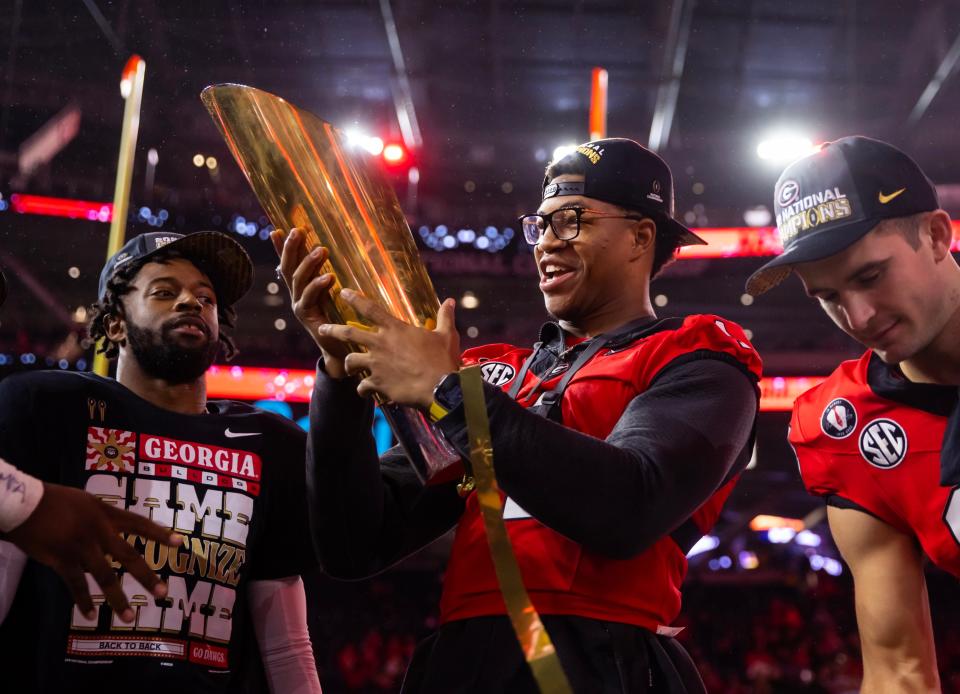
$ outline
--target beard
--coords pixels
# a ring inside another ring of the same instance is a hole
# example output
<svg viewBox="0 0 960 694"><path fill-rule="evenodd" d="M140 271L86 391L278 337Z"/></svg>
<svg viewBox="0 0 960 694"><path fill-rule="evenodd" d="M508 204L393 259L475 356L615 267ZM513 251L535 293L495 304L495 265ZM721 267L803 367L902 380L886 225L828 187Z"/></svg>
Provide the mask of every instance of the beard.
<svg viewBox="0 0 960 694"><path fill-rule="evenodd" d="M210 339L209 329L204 327L207 338L203 343L196 346L184 346L172 333L176 322L176 318L164 324L159 331L143 328L127 323L127 339L132 353L142 370L150 376L167 382L174 386L194 382L203 375L212 364L219 352L221 345L220 341Z"/></svg>

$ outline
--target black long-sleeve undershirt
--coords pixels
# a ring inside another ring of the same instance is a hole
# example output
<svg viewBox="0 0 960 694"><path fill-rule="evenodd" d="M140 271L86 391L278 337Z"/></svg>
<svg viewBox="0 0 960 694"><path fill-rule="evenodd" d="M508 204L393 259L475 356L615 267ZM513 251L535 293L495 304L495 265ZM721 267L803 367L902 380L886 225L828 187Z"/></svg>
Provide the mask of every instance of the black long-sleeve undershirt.
<svg viewBox="0 0 960 694"><path fill-rule="evenodd" d="M745 371L719 358L701 358L666 368L646 391L634 397L605 441L559 425L524 409L497 388L485 386L496 472L501 489L541 522L595 552L618 559L636 555L676 528L718 488L749 443L758 404L755 385ZM439 537L456 523L464 507L453 483L422 487L398 447L390 450L378 462L371 434L372 404L356 395L353 380L334 381L319 370L310 409L311 424L308 459L308 483L313 535L322 564L331 575L353 579L375 573ZM458 449L466 448L466 429L460 408L441 420L441 427Z"/></svg>

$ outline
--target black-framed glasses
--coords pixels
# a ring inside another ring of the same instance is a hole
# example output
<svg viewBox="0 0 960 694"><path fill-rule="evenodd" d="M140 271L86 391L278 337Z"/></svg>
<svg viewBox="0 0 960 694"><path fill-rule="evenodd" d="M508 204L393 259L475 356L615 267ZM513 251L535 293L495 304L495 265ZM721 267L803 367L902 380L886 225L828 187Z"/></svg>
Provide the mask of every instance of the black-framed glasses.
<svg viewBox="0 0 960 694"><path fill-rule="evenodd" d="M581 229L581 222L584 212L589 213L591 218L626 219L641 220L645 217L636 214L630 215L613 214L581 207L565 207L546 214L527 214L518 218L526 241L531 245L537 245L549 226L558 240L568 241L577 237Z"/></svg>

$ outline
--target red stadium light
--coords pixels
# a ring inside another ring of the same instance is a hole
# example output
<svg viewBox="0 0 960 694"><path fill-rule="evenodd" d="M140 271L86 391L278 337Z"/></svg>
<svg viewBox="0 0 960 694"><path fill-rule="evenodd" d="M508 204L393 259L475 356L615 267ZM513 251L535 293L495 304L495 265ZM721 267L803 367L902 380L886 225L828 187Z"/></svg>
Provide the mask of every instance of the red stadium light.
<svg viewBox="0 0 960 694"><path fill-rule="evenodd" d="M408 154L406 150L401 144L395 143L390 143L383 146L382 156L386 164L395 166L402 164L407 160Z"/></svg>
<svg viewBox="0 0 960 694"><path fill-rule="evenodd" d="M113 203L96 202L32 195L13 194L10 199L12 209L16 212L26 214L35 214L64 217L75 219L86 219L91 221L110 222L112 218L113 208Z"/></svg>
<svg viewBox="0 0 960 694"><path fill-rule="evenodd" d="M309 402L314 380L314 372L310 370L285 369L233 366L213 366L207 373L207 392L210 397L254 401L264 399L273 399L291 402ZM792 377L764 377L760 382L761 398L761 411L770 412L791 411L794 400L802 393L820 383L826 377L818 376L796 376Z"/></svg>

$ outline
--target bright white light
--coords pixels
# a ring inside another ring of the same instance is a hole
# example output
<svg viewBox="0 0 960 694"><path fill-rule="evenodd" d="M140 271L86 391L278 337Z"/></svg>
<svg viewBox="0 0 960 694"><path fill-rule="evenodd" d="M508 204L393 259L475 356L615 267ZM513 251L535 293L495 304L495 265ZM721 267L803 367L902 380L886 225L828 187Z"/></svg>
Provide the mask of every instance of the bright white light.
<svg viewBox="0 0 960 694"><path fill-rule="evenodd" d="M374 156L380 155L384 148L384 144L382 139L378 137L368 135L356 129L349 129L344 132L347 138L348 144L362 148Z"/></svg>
<svg viewBox="0 0 960 694"><path fill-rule="evenodd" d="M764 138L758 145L756 150L759 158L774 164L787 164L817 151L812 141L808 137L796 133L778 132Z"/></svg>
<svg viewBox="0 0 960 694"><path fill-rule="evenodd" d="M777 544L782 544L790 542L795 537L796 533L792 528L784 527L775 527L769 529L767 532L767 538L769 542Z"/></svg>
<svg viewBox="0 0 960 694"><path fill-rule="evenodd" d="M817 534L809 530L802 530L794 538L795 542L800 545L810 547L819 547L822 541L821 537Z"/></svg>
<svg viewBox="0 0 960 694"><path fill-rule="evenodd" d="M812 569L818 571L824 568L826 559L820 555L814 554L809 557L809 562Z"/></svg>
<svg viewBox="0 0 960 694"><path fill-rule="evenodd" d="M479 300L473 292L467 291L462 295L460 302L461 306L466 309L476 309L479 305Z"/></svg>
<svg viewBox="0 0 960 694"><path fill-rule="evenodd" d="M688 559L699 554L710 551L718 547L720 543L718 536L709 535L705 535L698 540L686 555Z"/></svg>
<svg viewBox="0 0 960 694"><path fill-rule="evenodd" d="M218 164L216 157L210 156L206 158L205 163L208 169L212 170L217 168Z"/></svg>
<svg viewBox="0 0 960 694"><path fill-rule="evenodd" d="M836 576L840 576L843 571L841 563L833 558L826 558L824 562L824 569L829 575Z"/></svg>
<svg viewBox="0 0 960 694"><path fill-rule="evenodd" d="M770 211L766 206L761 205L756 207L745 210L743 217L745 223L751 227L762 227L769 226L772 220L772 215Z"/></svg>
<svg viewBox="0 0 960 694"><path fill-rule="evenodd" d="M556 162L566 156L576 151L577 144L567 144L556 147L553 151L553 156L552 161Z"/></svg>
<svg viewBox="0 0 960 694"><path fill-rule="evenodd" d="M203 155L198 153L199 154L195 154L192 160L194 165L199 168L204 166L205 158Z"/></svg>
<svg viewBox="0 0 960 694"><path fill-rule="evenodd" d="M654 298L654 302L657 307L663 307L667 305L669 300L667 296L663 294L659 294Z"/></svg>
<svg viewBox="0 0 960 694"><path fill-rule="evenodd" d="M152 166L156 166L159 160L158 151L154 148L149 148L147 156L148 163Z"/></svg>

